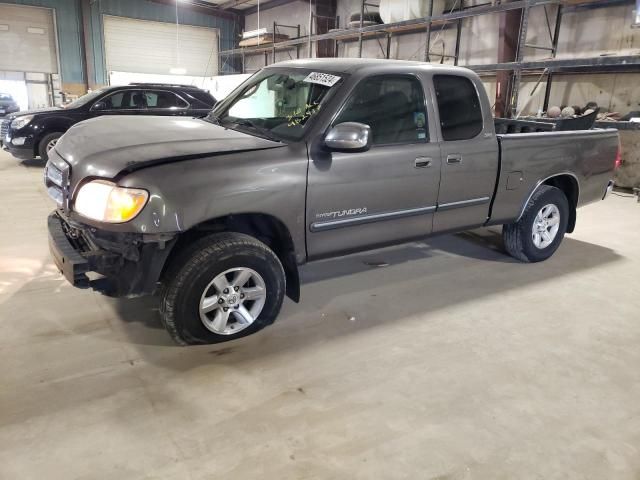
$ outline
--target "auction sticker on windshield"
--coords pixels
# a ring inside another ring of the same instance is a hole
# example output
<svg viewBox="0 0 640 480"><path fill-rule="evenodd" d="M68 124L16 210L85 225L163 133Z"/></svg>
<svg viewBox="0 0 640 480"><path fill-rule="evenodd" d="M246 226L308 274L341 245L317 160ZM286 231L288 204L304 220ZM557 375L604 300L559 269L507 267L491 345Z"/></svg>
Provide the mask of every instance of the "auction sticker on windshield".
<svg viewBox="0 0 640 480"><path fill-rule="evenodd" d="M304 82L320 84L329 87L331 87L337 83L341 78L341 77L330 74L318 72L311 72L304 80Z"/></svg>

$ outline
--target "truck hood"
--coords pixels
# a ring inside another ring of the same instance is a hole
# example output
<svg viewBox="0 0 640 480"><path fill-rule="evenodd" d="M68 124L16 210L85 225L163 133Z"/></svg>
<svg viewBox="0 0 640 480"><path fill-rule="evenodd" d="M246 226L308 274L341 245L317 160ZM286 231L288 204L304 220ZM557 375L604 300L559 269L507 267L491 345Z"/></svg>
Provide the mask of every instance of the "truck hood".
<svg viewBox="0 0 640 480"><path fill-rule="evenodd" d="M280 147L284 144L229 129L195 118L140 116L105 116L78 123L68 130L55 147L58 154L71 165L76 175L112 178L122 171L130 171L156 164L199 158L242 151L250 151Z"/></svg>

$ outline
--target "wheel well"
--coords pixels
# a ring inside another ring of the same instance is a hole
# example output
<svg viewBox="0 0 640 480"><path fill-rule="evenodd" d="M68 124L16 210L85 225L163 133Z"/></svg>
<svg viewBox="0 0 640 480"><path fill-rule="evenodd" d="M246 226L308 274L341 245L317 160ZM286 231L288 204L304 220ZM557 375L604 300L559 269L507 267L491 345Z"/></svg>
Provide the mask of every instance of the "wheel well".
<svg viewBox="0 0 640 480"><path fill-rule="evenodd" d="M212 219L197 225L179 236L178 240L164 266L163 273L171 261L182 251L196 240L212 233L221 232L235 232L249 235L259 240L265 244L277 255L283 266L286 277L286 293L293 301L298 302L300 297L300 284L295 252L295 247L290 232L282 222L274 216L255 213L257 214L242 214L225 216Z"/></svg>
<svg viewBox="0 0 640 480"><path fill-rule="evenodd" d="M571 175L563 174L546 179L543 184L555 187L563 191L568 200L570 212L569 213L569 218L567 228L567 232L570 233L574 231L576 220L576 214L579 192L579 186L577 180Z"/></svg>
<svg viewBox="0 0 640 480"><path fill-rule="evenodd" d="M64 131L53 130L46 133L40 135L38 139L34 143L34 156L38 156L40 152L40 145L43 139L47 136L51 134L57 134L64 135Z"/></svg>

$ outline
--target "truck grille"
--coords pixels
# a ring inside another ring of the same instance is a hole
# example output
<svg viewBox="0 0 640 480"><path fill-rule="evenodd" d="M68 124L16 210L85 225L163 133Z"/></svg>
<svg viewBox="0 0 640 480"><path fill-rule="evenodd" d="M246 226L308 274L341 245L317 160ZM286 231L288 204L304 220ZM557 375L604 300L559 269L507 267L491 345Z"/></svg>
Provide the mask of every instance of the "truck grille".
<svg viewBox="0 0 640 480"><path fill-rule="evenodd" d="M6 136L9 131L11 120L7 119L3 119L5 120L0 120L0 141L4 141L4 140Z"/></svg>
<svg viewBox="0 0 640 480"><path fill-rule="evenodd" d="M69 166L65 164L60 168L52 163L51 161L48 161L44 170L44 180L45 186L50 197L55 201L59 208L66 210L68 210L69 171Z"/></svg>

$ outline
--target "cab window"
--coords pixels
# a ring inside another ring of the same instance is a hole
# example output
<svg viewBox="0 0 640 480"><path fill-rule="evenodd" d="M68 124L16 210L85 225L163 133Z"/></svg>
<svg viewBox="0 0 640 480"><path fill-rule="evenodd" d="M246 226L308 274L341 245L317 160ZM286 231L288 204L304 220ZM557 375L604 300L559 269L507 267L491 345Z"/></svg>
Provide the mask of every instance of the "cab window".
<svg viewBox="0 0 640 480"><path fill-rule="evenodd" d="M377 145L427 142L428 135L427 128L427 118L423 88L417 78L409 75L382 75L368 78L359 82L333 125L345 122L359 122L370 126L372 133L372 144Z"/></svg>
<svg viewBox="0 0 640 480"><path fill-rule="evenodd" d="M463 76L449 75L434 75L433 79L439 113L442 136L444 141L466 140L474 138L483 131L483 119L481 106L477 91L471 80Z"/></svg>

